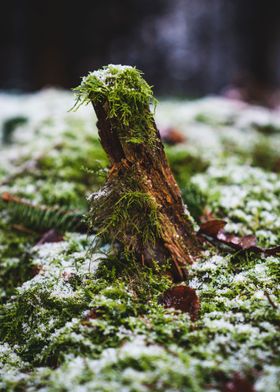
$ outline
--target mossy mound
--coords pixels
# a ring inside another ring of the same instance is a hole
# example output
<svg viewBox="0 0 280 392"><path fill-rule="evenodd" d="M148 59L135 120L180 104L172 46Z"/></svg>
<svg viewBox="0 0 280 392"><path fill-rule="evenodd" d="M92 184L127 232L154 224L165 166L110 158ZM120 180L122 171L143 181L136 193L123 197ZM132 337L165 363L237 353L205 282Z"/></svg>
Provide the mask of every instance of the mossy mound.
<svg viewBox="0 0 280 392"><path fill-rule="evenodd" d="M106 243L97 244L95 236L63 231L63 240L55 243L38 244L44 233L26 226L28 218L23 223L1 202L0 219L0 289L1 297L0 320L0 390L5 391L200 391L222 391L238 377L259 392L278 392L280 385L279 354L280 297L279 284L280 272L279 257L205 250L202 257L192 266L187 284L195 290L200 299L201 309L197 320L193 322L189 314L159 305L159 297L173 284L164 272L142 267L121 253L118 248L109 248ZM202 100L197 102L164 102L159 105L158 120L162 126L175 125L186 135L186 142L167 149L168 157L187 201L197 219L205 209L229 222L228 229L240 235L255 233L263 247L280 243L279 208L280 179L276 166L267 167L255 157L253 148L244 148L259 143L265 123L274 129L265 136L273 162L277 162L277 150L273 148L279 141L278 115L250 107L240 108L226 101L211 101ZM0 149L0 191L16 195L36 204L78 211L83 215L88 210L86 196L101 186L107 167L107 160L98 142L90 108L81 112L67 113L72 101L71 95L54 91L47 91L39 94L19 97L0 97L11 118L19 116L26 118L10 135L10 144ZM210 138L210 142L201 138L201 127ZM3 115L0 119L3 125L8 119Z"/></svg>

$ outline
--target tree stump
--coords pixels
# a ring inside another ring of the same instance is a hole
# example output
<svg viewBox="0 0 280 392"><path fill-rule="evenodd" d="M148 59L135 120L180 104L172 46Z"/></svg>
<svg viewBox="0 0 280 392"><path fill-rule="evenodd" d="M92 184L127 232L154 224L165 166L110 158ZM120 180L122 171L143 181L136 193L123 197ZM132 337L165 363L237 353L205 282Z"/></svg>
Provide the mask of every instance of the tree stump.
<svg viewBox="0 0 280 392"><path fill-rule="evenodd" d="M150 106L156 104L151 88L142 77L140 71L131 66L109 65L84 77L80 86L75 89L77 96L77 106L89 102L93 104L98 120L97 124L101 143L111 162L111 167L105 184L99 192L93 194L90 199L91 206L90 213L90 219L99 236L122 244L125 253L131 254L144 264L150 266L155 263L164 264L169 263L174 281L181 281L187 278L187 268L199 254L200 250L194 229L192 219L182 200L179 188L173 176L165 155L164 148Z"/></svg>

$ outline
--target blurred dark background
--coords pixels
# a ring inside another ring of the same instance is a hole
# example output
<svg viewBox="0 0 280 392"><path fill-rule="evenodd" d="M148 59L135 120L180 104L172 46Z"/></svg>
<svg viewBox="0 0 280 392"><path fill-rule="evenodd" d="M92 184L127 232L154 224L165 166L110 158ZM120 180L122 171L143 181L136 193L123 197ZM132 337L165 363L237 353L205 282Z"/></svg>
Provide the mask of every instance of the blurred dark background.
<svg viewBox="0 0 280 392"><path fill-rule="evenodd" d="M164 95L180 95L192 97L212 93L223 93L234 97L240 95L246 100L273 101L280 82L280 0L90 0L73 1L59 0L36 1L32 0L9 0L2 3L0 35L1 44L0 81L0 89L5 90L32 91L47 86L58 86L69 88L78 84L81 76L108 63L132 64L144 71L148 81L154 85L157 93Z"/></svg>

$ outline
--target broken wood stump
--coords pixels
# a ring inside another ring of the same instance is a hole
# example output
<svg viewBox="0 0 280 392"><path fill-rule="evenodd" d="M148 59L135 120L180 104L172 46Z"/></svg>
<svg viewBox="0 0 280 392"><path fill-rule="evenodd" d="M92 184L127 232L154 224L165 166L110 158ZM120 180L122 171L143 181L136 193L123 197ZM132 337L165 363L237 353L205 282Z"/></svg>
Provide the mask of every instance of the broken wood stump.
<svg viewBox="0 0 280 392"><path fill-rule="evenodd" d="M180 190L173 176L165 155L164 148L150 106L156 104L151 88L142 77L141 72L133 67L117 65L109 65L84 77L80 86L75 89L77 96L77 106L91 102L97 115L100 141L110 160L111 166L107 180L101 190L91 196L90 201L91 205L90 216L91 223L101 237L122 244L125 253L130 254L146 265L152 266L155 262L161 265L168 263L174 281L181 281L187 278L187 268L200 253L200 249L193 226L193 221L187 209L182 200Z"/></svg>

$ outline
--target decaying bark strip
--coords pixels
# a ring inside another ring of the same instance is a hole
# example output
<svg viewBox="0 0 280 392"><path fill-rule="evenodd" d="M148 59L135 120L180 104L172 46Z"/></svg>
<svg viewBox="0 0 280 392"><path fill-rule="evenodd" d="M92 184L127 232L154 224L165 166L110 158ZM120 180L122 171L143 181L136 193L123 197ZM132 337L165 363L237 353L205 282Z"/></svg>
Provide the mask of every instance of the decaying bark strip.
<svg viewBox="0 0 280 392"><path fill-rule="evenodd" d="M159 133L149 106L154 100L150 86L143 79L140 72L132 67L110 65L98 71L93 72L83 79L82 84L76 90L78 97L78 104L85 102L92 102L98 120L97 124L101 143L111 162L111 169L105 185L99 192L92 195L91 200L91 215L92 225L98 229L98 235L117 241L123 245L125 251L132 253L141 261L147 265L155 263L170 263L172 276L175 281L184 280L187 276L187 267L199 253L199 247L191 218L182 200L180 191L169 167Z"/></svg>

